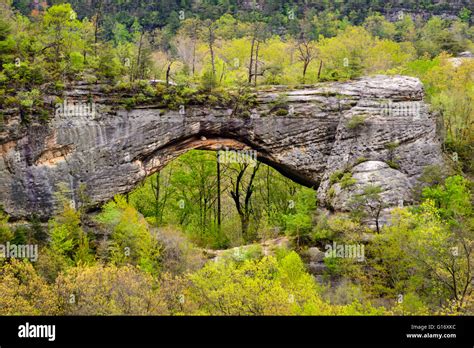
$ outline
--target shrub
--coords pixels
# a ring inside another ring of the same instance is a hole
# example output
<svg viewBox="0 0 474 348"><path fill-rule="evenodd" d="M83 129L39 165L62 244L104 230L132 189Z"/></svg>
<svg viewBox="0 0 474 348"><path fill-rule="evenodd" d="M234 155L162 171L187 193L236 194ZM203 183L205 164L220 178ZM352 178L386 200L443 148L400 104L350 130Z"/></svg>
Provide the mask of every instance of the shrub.
<svg viewBox="0 0 474 348"><path fill-rule="evenodd" d="M352 173L348 172L346 172L343 176L340 181L341 188L345 189L355 184L356 184L357 180L353 178L352 177Z"/></svg>
<svg viewBox="0 0 474 348"><path fill-rule="evenodd" d="M349 120L348 120L346 125L348 129L353 130L358 128L364 124L366 120L366 116L364 115L355 115Z"/></svg>
<svg viewBox="0 0 474 348"><path fill-rule="evenodd" d="M203 269L189 276L191 282L190 293L191 297L199 306L201 314L216 315L279 315L302 314L318 315L331 314L331 307L322 301L318 294L318 290L312 277L305 270L304 264L295 252L291 252L278 261L273 257L264 257L259 260L247 260L242 263L237 263L230 261L208 263Z"/></svg>
<svg viewBox="0 0 474 348"><path fill-rule="evenodd" d="M157 237L162 246L160 258L162 270L173 274L182 273L202 267L204 260L200 251L194 247L194 245L188 241L185 235L179 230L168 227L160 228Z"/></svg>
<svg viewBox="0 0 474 348"><path fill-rule="evenodd" d="M166 306L152 277L133 266L125 266L119 267L112 265L104 266L99 264L91 267L77 267L69 270L66 274L62 274L57 278L55 286L62 315L159 315L167 314Z"/></svg>
<svg viewBox="0 0 474 348"><path fill-rule="evenodd" d="M386 162L389 166L389 167L393 169L398 169L396 170L400 169L400 165L394 160L387 160Z"/></svg>
<svg viewBox="0 0 474 348"><path fill-rule="evenodd" d="M328 196L330 199L334 198L336 193L335 190L334 186L331 186L329 190L328 191Z"/></svg>
<svg viewBox="0 0 474 348"><path fill-rule="evenodd" d="M8 224L8 220L9 218L1 209L0 211L0 244L3 244L9 241L13 238L13 234Z"/></svg>
<svg viewBox="0 0 474 348"><path fill-rule="evenodd" d="M153 274L157 273L159 268L160 254L160 247L159 243L155 237L151 235L145 220L139 213L120 196L116 196L114 200L105 205L102 212L96 219L111 230L110 260L113 264L120 265L130 264L137 265L140 269Z"/></svg>
<svg viewBox="0 0 474 348"><path fill-rule="evenodd" d="M275 114L278 116L286 116L290 113L289 112L287 109L281 108L277 110Z"/></svg>
<svg viewBox="0 0 474 348"><path fill-rule="evenodd" d="M385 144L384 145L384 146L387 150L392 151L399 147L399 142L395 141L393 142L389 142Z"/></svg>
<svg viewBox="0 0 474 348"><path fill-rule="evenodd" d="M57 306L52 290L44 280L36 272L32 265L27 261L23 261L12 259L8 262L5 262L0 268L0 315L52 315L57 313Z"/></svg>
<svg viewBox="0 0 474 348"><path fill-rule="evenodd" d="M340 182L340 181L344 175L344 171L340 170L336 170L331 174L329 179L330 183L330 185L334 185L336 183Z"/></svg>

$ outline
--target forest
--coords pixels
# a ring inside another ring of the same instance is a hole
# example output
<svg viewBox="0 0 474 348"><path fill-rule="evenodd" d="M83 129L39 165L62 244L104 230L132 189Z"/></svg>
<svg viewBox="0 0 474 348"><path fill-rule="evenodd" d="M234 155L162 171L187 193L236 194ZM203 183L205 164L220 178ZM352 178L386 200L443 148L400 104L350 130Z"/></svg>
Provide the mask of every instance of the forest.
<svg viewBox="0 0 474 348"><path fill-rule="evenodd" d="M327 82L342 82L376 74L413 76L422 81L431 112L436 115L442 135L445 163L427 167L413 193L414 204L393 208L389 223L373 228L365 223L375 203L382 207L380 186L368 186L351 201L351 212L328 211L316 198L316 187L304 187L247 153L233 160L223 151L190 150L147 178L130 193L118 195L100 207L91 206L86 193L80 196L81 205L70 205L67 185L56 187L57 211L47 222L35 216L15 222L0 206L0 245L39 245L37 260L0 257L0 315L474 315L474 212L473 208L474 146L474 55L474 9L471 2L412 1L401 4L395 1L234 1L129 1L123 0L55 1L0 0L0 135L14 115L20 115L19 128L50 122L55 114L53 104L44 97L53 95L56 103L64 102L64 92L81 82L106 85L106 92L122 94L117 102L124 110L157 103L174 111L187 104L222 106L230 100L243 104L253 103L251 92L273 86L307 86ZM350 172L334 172L329 181L344 188L355 184ZM360 248L341 252L338 246L356 246ZM397 169L396 158L388 166Z"/></svg>

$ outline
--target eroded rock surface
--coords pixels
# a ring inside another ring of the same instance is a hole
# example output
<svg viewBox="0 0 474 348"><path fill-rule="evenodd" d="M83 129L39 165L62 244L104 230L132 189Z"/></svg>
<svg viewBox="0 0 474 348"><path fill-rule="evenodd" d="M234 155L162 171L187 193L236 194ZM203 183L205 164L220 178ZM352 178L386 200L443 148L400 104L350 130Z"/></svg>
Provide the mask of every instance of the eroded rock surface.
<svg viewBox="0 0 474 348"><path fill-rule="evenodd" d="M335 209L345 209L346 193L341 189L334 198L327 195L331 188L330 177L335 170L349 170L362 184L368 181L381 184L388 203L396 205L399 200L411 201L411 188L427 165L442 163L441 150L434 116L430 114L423 100L423 88L419 80L407 77L374 76L343 83L326 83L294 90L278 87L257 93L257 106L250 111L251 117L233 114L233 108L214 108L203 106L187 106L180 112L144 106L128 110L118 109L107 96L86 85L67 92L69 100L86 102L92 98L96 104L96 113L87 116L67 115L56 116L48 125L19 126L19 117L9 117L0 134L0 204L14 218L29 218L33 213L45 219L52 215L57 205L55 194L60 183L70 189L71 204L80 205L79 191L82 186L92 202L97 205L111 199L115 194L128 192L147 176L162 168L169 162L190 149L255 149L258 153L258 159L272 166L291 179L317 189L320 202ZM275 110L276 100L281 104L283 99L287 113Z"/></svg>
<svg viewBox="0 0 474 348"><path fill-rule="evenodd" d="M387 163L379 161L367 161L354 166L350 171L352 175L351 178L354 182L351 186L344 187L343 183L334 183L332 186L332 193L330 190L327 198L330 207L337 211L351 211L357 207L355 197L359 196L364 194L364 189L368 186L377 186L382 190L376 200L368 198L368 204L372 205L375 210L380 206L381 212L378 220L381 225L388 223L391 209L395 206L403 207L406 203L411 204L410 198L413 188L412 183L409 176L399 170L390 167ZM375 228L375 217L369 214L364 220L367 225Z"/></svg>

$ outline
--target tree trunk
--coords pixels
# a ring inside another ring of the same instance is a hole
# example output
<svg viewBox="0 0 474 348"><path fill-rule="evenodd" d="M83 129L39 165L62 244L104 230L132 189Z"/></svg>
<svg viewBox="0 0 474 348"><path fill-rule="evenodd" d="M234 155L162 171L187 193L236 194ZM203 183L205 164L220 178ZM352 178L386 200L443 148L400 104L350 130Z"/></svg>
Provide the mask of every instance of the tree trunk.
<svg viewBox="0 0 474 348"><path fill-rule="evenodd" d="M303 76L302 83L305 84L305 78L307 70L307 68L309 64L309 63L306 59L303 64L304 64L303 69Z"/></svg>
<svg viewBox="0 0 474 348"><path fill-rule="evenodd" d="M98 35L99 23L102 12L102 9L103 1L100 1L100 4L96 15L96 19L94 29L94 53L95 57L97 57L97 53Z"/></svg>
<svg viewBox="0 0 474 348"><path fill-rule="evenodd" d="M222 71L220 77L219 82L221 85L224 76L225 76L226 67L225 63L222 68Z"/></svg>
<svg viewBox="0 0 474 348"><path fill-rule="evenodd" d="M169 84L169 79L171 66L173 63L174 62L170 62L168 65L166 73L166 85L168 88Z"/></svg>
<svg viewBox="0 0 474 348"><path fill-rule="evenodd" d="M194 39L193 44L193 50L192 67L192 74L194 77L195 73L195 67L196 51L196 42Z"/></svg>
<svg viewBox="0 0 474 348"><path fill-rule="evenodd" d="M249 67L248 72L248 83L251 84L252 80L253 61L254 47L255 41L255 37L252 38L251 47L251 51Z"/></svg>
<svg viewBox="0 0 474 348"><path fill-rule="evenodd" d="M270 218L271 212L271 206L270 187L270 168L271 167L267 166L266 180L267 198L267 212L268 218Z"/></svg>
<svg viewBox="0 0 474 348"><path fill-rule="evenodd" d="M245 215L247 214L242 214L241 216L240 214L242 236L245 241L247 240L247 237L249 225L249 216Z"/></svg>
<svg viewBox="0 0 474 348"><path fill-rule="evenodd" d="M160 209L159 203L160 195L160 172L157 172L156 177L155 196L155 217L157 223L159 221Z"/></svg>
<svg viewBox="0 0 474 348"><path fill-rule="evenodd" d="M136 70L136 74L139 78L139 74L141 62L141 58L142 42L144 32L142 31L140 35L140 39L139 44L137 56ZM131 81L133 82L135 78L135 75L133 71L132 72L132 76Z"/></svg>
<svg viewBox="0 0 474 348"><path fill-rule="evenodd" d="M220 233L221 227L221 186L220 167L220 153L218 150L217 155L217 220L218 230Z"/></svg>
<svg viewBox="0 0 474 348"><path fill-rule="evenodd" d="M214 33L212 27L212 25L210 25L209 28L209 47L211 55L211 59L212 69L213 79L217 78L216 77L215 58L213 46L214 40Z"/></svg>
<svg viewBox="0 0 474 348"><path fill-rule="evenodd" d="M257 84L258 68L258 63L259 49L260 41L257 41L257 44L255 56L255 61L254 78L254 85L256 88Z"/></svg>
<svg viewBox="0 0 474 348"><path fill-rule="evenodd" d="M375 222L376 224L376 232L379 233L380 233L379 221L380 215L381 210L378 210L376 214Z"/></svg>

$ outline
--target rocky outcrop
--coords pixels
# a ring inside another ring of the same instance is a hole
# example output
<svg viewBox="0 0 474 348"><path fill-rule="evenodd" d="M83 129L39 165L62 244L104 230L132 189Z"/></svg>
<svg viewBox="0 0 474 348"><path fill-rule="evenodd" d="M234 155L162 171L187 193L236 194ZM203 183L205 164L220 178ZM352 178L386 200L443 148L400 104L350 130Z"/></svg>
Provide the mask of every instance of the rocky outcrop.
<svg viewBox="0 0 474 348"><path fill-rule="evenodd" d="M332 185L327 197L328 205L337 211L349 211L363 207L365 201L372 206L375 211L364 218L366 224L374 228L376 224L375 219L377 219L380 225L386 224L390 217L390 212L394 205L403 206L411 201L406 199L410 197L413 189L412 183L407 175L396 169L390 168L387 163L379 161L367 161L356 165L350 171L351 175L349 185L344 186L344 181ZM372 196L368 194L363 189L371 185L380 187L381 192ZM359 197L364 200L358 207L356 197ZM381 208L380 216L376 216L376 209Z"/></svg>
<svg viewBox="0 0 474 348"><path fill-rule="evenodd" d="M9 117L0 134L0 204L14 218L29 218L33 213L45 219L52 215L57 204L56 192L60 183L70 190L71 205L80 205L79 192L84 189L92 203L98 205L110 199L116 194L130 191L147 176L161 169L169 162L190 149L251 149L256 151L260 160L272 166L293 180L317 189L320 202L332 208L345 209L345 189L339 188L336 196L329 197L328 192L334 192L330 178L335 171L351 171L361 185L370 182L382 185L387 204L396 205L399 200L411 201L411 188L427 165L441 163L441 149L436 130L436 123L423 100L423 85L416 78L377 76L341 83L326 83L290 90L282 86L257 92L257 105L246 115L236 115L233 107L211 107L203 105L186 105L175 111L146 105L128 110L118 108L108 96L86 85L78 87L66 93L66 97L78 106L92 99L96 102L71 114L58 112L49 124L20 127L18 117Z"/></svg>

